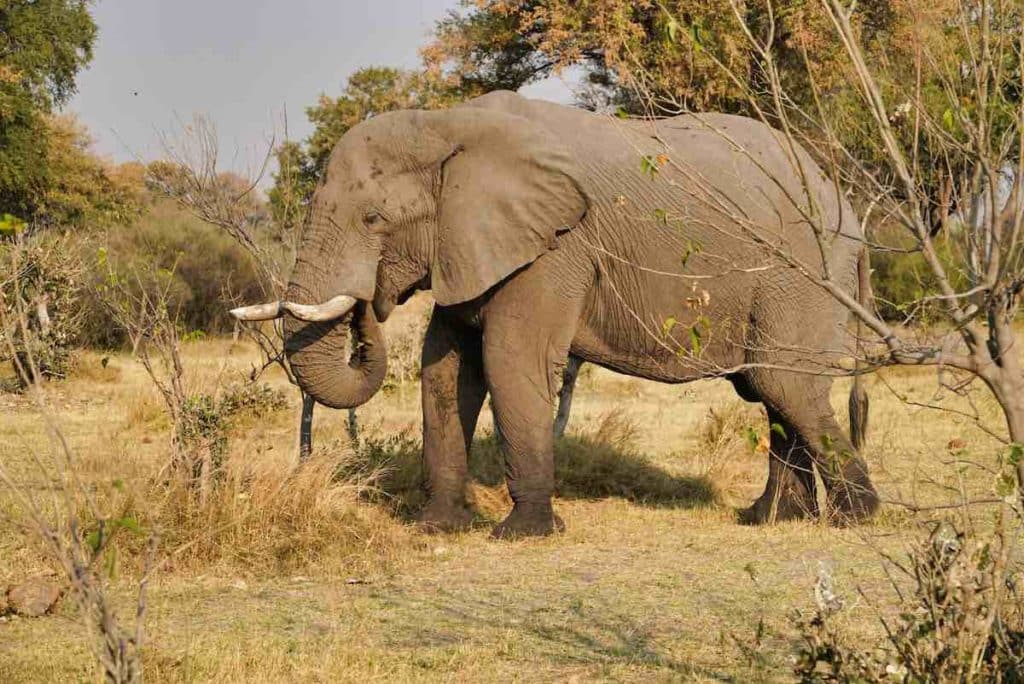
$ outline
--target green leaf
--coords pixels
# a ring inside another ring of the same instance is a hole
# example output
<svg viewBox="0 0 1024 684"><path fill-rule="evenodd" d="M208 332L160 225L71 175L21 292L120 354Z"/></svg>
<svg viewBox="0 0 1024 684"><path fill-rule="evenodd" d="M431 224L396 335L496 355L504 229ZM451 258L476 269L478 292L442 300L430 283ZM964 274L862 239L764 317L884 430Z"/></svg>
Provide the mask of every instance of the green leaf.
<svg viewBox="0 0 1024 684"><path fill-rule="evenodd" d="M86 535L85 540L86 545L91 551L95 555L99 550L101 542L101 536L99 530L94 530Z"/></svg>
<svg viewBox="0 0 1024 684"><path fill-rule="evenodd" d="M690 26L691 32L691 36L694 46L697 50L699 52L703 50L703 47L701 34L701 30L698 24L695 23Z"/></svg>
<svg viewBox="0 0 1024 684"><path fill-rule="evenodd" d="M617 109L615 113L616 117L623 119L628 119L630 116L629 112L625 108L620 106Z"/></svg>
<svg viewBox="0 0 1024 684"><path fill-rule="evenodd" d="M995 487L994 488L997 495L1001 497L1006 497L1014 494L1017 488L1015 478L1011 475L1007 473L1001 473L996 479Z"/></svg>
<svg viewBox="0 0 1024 684"><path fill-rule="evenodd" d="M784 428L781 424L777 423L772 423L770 427L771 431L777 434L784 439L789 439Z"/></svg>
<svg viewBox="0 0 1024 684"><path fill-rule="evenodd" d="M139 535L145 534L144 533L143 529L137 519L131 516L127 516L122 518L111 521L116 528L124 529L134 534Z"/></svg>
<svg viewBox="0 0 1024 684"><path fill-rule="evenodd" d="M0 235L8 236L12 236L24 230L27 224L21 219L9 213L4 213L0 218Z"/></svg>
<svg viewBox="0 0 1024 684"><path fill-rule="evenodd" d="M651 155L645 155L641 157L641 170L644 174L649 176L653 179L657 174L659 170L656 158Z"/></svg>
<svg viewBox="0 0 1024 684"><path fill-rule="evenodd" d="M1013 466L1019 465L1024 458L1024 445L1015 442L1010 445L1008 456L1008 463Z"/></svg>
<svg viewBox="0 0 1024 684"><path fill-rule="evenodd" d="M701 253L702 249L701 243L694 241L688 241L682 259L682 266L685 267L689 259L692 255Z"/></svg>
<svg viewBox="0 0 1024 684"><path fill-rule="evenodd" d="M756 451L756 450L760 443L760 436L756 430L750 426L744 427L744 435L752 451Z"/></svg>
<svg viewBox="0 0 1024 684"><path fill-rule="evenodd" d="M943 125L947 130L952 132L955 127L954 115L951 109L947 109L943 113L942 117L942 121Z"/></svg>
<svg viewBox="0 0 1024 684"><path fill-rule="evenodd" d="M697 325L695 325L690 327L690 335L691 351L694 356L700 356L702 349L701 333Z"/></svg>
<svg viewBox="0 0 1024 684"><path fill-rule="evenodd" d="M656 220L663 225L667 225L668 221L668 213L665 209L657 208L653 212L654 216Z"/></svg>
<svg viewBox="0 0 1024 684"><path fill-rule="evenodd" d="M673 18L670 18L666 28L670 41L674 43L678 41L678 34L680 27L679 23Z"/></svg>
<svg viewBox="0 0 1024 684"><path fill-rule="evenodd" d="M671 317L666 318L662 326L662 333L663 337L667 337L672 330L676 325L678 321L675 317L669 316Z"/></svg>

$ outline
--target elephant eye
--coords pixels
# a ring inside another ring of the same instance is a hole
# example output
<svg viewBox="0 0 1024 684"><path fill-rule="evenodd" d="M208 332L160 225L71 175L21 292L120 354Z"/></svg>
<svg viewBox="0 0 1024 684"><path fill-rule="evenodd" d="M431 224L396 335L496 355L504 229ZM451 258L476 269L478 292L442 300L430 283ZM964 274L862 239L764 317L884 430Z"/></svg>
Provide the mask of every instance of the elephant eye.
<svg viewBox="0 0 1024 684"><path fill-rule="evenodd" d="M364 215L363 221L366 226L371 227L377 224L382 221L382 217L380 213L376 211L370 211Z"/></svg>

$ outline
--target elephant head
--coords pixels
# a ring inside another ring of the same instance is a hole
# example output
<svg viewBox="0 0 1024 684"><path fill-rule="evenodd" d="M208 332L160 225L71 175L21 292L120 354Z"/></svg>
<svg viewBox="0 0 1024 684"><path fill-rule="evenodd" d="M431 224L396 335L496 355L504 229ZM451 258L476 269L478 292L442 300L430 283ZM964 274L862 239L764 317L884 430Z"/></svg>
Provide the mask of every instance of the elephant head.
<svg viewBox="0 0 1024 684"><path fill-rule="evenodd" d="M588 207L574 161L547 129L524 117L481 107L461 107L437 112L407 110L379 115L348 130L333 150L325 174L315 191L285 301L233 310L236 317L254 321L283 315L288 360L300 385L320 403L337 408L352 408L369 400L382 384L386 370L386 349L378 323L417 289L431 289L438 305L447 306L471 300L555 246L555 235L578 224ZM349 330L355 335L354 351L347 367L342 363Z"/></svg>

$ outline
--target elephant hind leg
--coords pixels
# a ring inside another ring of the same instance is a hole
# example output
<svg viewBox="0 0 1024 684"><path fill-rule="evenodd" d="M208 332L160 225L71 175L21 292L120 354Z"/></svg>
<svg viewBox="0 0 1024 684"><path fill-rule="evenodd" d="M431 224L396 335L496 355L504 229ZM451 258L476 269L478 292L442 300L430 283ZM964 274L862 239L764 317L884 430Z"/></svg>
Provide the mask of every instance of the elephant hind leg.
<svg viewBox="0 0 1024 684"><path fill-rule="evenodd" d="M768 407L770 439L768 479L763 493L751 506L740 513L741 522L751 524L772 523L795 519L816 518L819 513L816 491L812 451L797 429L791 424L775 409Z"/></svg>
<svg viewBox="0 0 1024 684"><path fill-rule="evenodd" d="M782 429L772 429L772 463L778 462L777 469L789 468L789 473L779 473L773 481L770 464L769 486L752 509L763 513L772 509L767 503L781 491L782 501L776 507L776 519L784 519L781 513L804 509L817 515L817 504L812 508L798 498L791 504L790 500L807 490L809 499L814 499L814 480L810 470L817 470L824 485L829 521L838 524L847 524L869 518L879 507L878 496L868 474L867 467L837 423L829 399L831 379L823 376L810 376L790 372L759 370L752 374L751 383L761 396L769 412L770 420ZM786 458L777 458L776 443L780 448L788 450ZM803 487L793 488L794 480L801 480ZM770 516L756 521L770 521Z"/></svg>

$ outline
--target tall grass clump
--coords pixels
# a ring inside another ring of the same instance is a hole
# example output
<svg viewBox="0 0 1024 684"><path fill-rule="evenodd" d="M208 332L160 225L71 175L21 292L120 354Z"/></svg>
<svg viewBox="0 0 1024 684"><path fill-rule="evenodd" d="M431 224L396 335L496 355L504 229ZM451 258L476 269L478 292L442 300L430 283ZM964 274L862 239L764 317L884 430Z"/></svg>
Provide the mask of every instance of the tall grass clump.
<svg viewBox="0 0 1024 684"><path fill-rule="evenodd" d="M188 483L178 478L156 492L161 497L159 506L150 513L153 525L162 530L175 565L198 569L214 569L268 577L299 571L327 574L350 574L370 571L396 561L413 541L408 532L386 506L369 504L367 500L377 489L380 471L366 471L351 467L357 458L355 451L315 453L299 466L264 457L255 459L241 448L224 464L220 480L208 499L201 505L191 493Z"/></svg>

